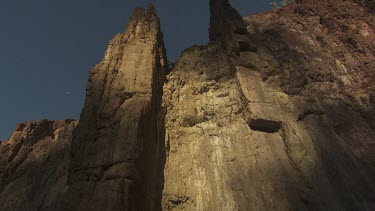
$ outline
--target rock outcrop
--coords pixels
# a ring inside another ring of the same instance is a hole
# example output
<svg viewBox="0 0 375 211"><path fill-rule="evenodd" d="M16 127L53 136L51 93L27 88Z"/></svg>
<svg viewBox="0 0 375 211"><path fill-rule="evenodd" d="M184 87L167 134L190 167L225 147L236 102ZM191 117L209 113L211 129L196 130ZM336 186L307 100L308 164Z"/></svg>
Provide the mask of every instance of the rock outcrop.
<svg viewBox="0 0 375 211"><path fill-rule="evenodd" d="M167 78L164 88L164 105L167 111L165 120L167 156L165 171L165 183L162 202L164 210L371 210L375 208L374 151L374 70L373 15L351 1L337 1L333 4L325 1L305 1L301 4L292 4L281 9L241 19L225 0L211 0L211 11L210 44L206 46L191 48L184 52Z"/></svg>
<svg viewBox="0 0 375 211"><path fill-rule="evenodd" d="M0 143L0 210L55 210L57 204L60 197L67 187L67 175L71 137L76 121L71 120L59 121L54 121L42 120L22 123L18 125L15 131L12 135L6 142Z"/></svg>
<svg viewBox="0 0 375 211"><path fill-rule="evenodd" d="M69 189L67 193L63 210L124 210L153 210L158 204L161 193L160 177L163 163L160 151L164 143L163 135L161 109L162 88L167 66L167 60L159 20L155 13L154 8L151 4L148 9L137 8L129 21L125 32L116 36L111 42L102 62L95 67L90 73L86 101L78 124L73 134L68 180Z"/></svg>
<svg viewBox="0 0 375 211"><path fill-rule="evenodd" d="M375 210L375 16L370 1L342 0L333 1L317 0L298 1L282 8L242 18L227 0L210 0L211 13L210 40L206 46L194 46L184 51L173 68L169 71L159 20L152 5L147 9L136 9L124 33L117 35L111 42L103 60L90 73L85 105L76 129L74 121L57 122L45 121L20 125L9 141L0 144L0 210Z"/></svg>

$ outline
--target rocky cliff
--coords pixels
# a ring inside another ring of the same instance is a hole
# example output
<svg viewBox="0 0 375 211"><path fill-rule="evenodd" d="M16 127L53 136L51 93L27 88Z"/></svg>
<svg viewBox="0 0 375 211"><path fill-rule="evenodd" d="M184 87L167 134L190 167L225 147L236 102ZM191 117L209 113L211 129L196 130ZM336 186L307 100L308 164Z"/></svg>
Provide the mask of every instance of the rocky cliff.
<svg viewBox="0 0 375 211"><path fill-rule="evenodd" d="M40 120L42 121L35 121L18 124L16 129L12 135L6 142L0 143L0 210L53 210L62 194L67 187L67 170L69 158L70 144L72 136L72 132L77 122L72 120L56 121Z"/></svg>
<svg viewBox="0 0 375 211"><path fill-rule="evenodd" d="M67 205L63 210L121 210L125 208L132 210L154 210L161 196L161 188L159 174L163 164L160 152L164 143L162 131L161 106L162 89L167 61L159 20L152 5L147 10L139 8L135 10L133 16L129 21L125 32L116 36L111 42L102 62L90 72L86 101L77 127L73 133L71 156L68 179Z"/></svg>
<svg viewBox="0 0 375 211"><path fill-rule="evenodd" d="M164 89L164 104L167 109L166 120L166 137L167 155L163 204L165 210L332 210L374 210L374 126L374 51L373 14L368 13L360 6L350 1L337 1L333 4L325 1L306 1L262 14L241 18L227 1L211 0L211 12L210 43L206 46L197 46L185 51L168 77Z"/></svg>
<svg viewBox="0 0 375 211"><path fill-rule="evenodd" d="M111 42L102 62L90 72L86 101L77 127L71 132L75 123L65 122L64 150L44 140L61 140L55 136L33 135L32 129L23 129L22 139L15 132L10 141L0 144L0 190L1 210L150 210L375 210L375 95L375 17L370 1L340 0L336 1L312 0L298 1L280 9L242 18L227 0L211 0L210 42L204 46L194 46L184 51L172 69L167 69L168 65L159 20L152 5L147 9L136 9L124 33L117 35ZM52 159L52 164L39 163L38 159L24 154L37 153L47 143L44 154ZM53 175L39 182L30 182L29 178L44 172ZM35 196L35 190L43 193Z"/></svg>

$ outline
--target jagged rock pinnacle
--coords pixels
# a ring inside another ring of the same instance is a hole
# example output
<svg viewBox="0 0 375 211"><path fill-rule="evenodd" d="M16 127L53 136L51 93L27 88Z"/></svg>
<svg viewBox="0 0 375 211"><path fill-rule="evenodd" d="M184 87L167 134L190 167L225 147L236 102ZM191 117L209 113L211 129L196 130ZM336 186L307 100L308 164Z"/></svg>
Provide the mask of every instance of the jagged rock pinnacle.
<svg viewBox="0 0 375 211"><path fill-rule="evenodd" d="M156 205L156 198L160 195L156 179L159 166L158 151L162 141L157 130L161 127L159 116L161 104L162 88L167 60L159 21L152 3L147 9L136 8L128 23L124 33L118 35L111 41L103 61L91 71L89 81L86 100L79 123L75 131L72 146L72 160L69 171L68 182L70 186L66 200L76 201L78 203L69 203L79 210L118 210L124 207L139 210L152 210ZM113 191L110 187L123 192L122 194Z"/></svg>
<svg viewBox="0 0 375 211"><path fill-rule="evenodd" d="M137 8L129 21L125 30L111 41L103 60L90 73L85 105L78 125L72 134L75 122L38 121L19 124L9 141L0 144L0 210L60 211L175 210L375 210L375 79L375 37L374 14L368 12L370 0L358 1L366 7L351 1L306 0L301 3L293 3L279 9L242 18L230 5L227 0L211 0L210 42L204 46L195 46L186 50L166 76L167 60L159 20L152 5L147 9Z"/></svg>
<svg viewBox="0 0 375 211"><path fill-rule="evenodd" d="M209 35L210 41L220 41L227 45L230 41L235 33L240 34L247 33L246 26L242 18L238 12L234 9L231 6L228 2L228 0L210 0L210 9L211 13L210 24Z"/></svg>

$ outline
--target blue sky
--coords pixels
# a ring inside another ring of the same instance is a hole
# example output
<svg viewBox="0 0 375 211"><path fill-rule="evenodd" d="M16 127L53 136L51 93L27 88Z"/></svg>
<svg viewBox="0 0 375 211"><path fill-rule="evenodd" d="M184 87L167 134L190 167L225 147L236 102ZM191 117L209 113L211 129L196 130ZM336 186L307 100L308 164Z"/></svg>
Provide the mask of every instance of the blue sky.
<svg viewBox="0 0 375 211"><path fill-rule="evenodd" d="M6 140L14 129L17 123L29 120L78 118L84 102L88 71L101 60L107 47L108 42L114 35L123 31L127 21L136 6L147 6L148 0L42 0L2 0L0 4L0 68L0 140ZM209 14L208 0L153 0L160 18L169 60L175 61L183 50L195 44L206 44L208 40ZM272 8L271 1L263 0L231 0L232 5L243 15L261 12Z"/></svg>

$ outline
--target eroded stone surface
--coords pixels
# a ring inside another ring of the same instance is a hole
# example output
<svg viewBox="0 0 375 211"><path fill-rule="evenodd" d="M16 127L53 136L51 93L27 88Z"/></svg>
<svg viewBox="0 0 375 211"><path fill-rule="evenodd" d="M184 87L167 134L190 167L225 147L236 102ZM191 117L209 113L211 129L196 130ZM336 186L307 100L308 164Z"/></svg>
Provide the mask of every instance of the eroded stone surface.
<svg viewBox="0 0 375 211"><path fill-rule="evenodd" d="M19 125L11 140L18 141L0 143L0 208L6 210L218 210L375 210L375 111L374 107L375 17L367 0L361 2L366 8L349 0L328 1L314 0L297 1L283 8L242 18L229 4L227 0L211 0L210 42L205 46L195 46L185 50L164 81L167 62L159 21L152 6L148 10L137 9L128 24L126 31L112 40L102 62L90 72L86 102L78 125L74 132L71 150L62 150L59 144L45 144L68 142L74 122L65 123L52 130L41 130L26 124ZM41 175L41 171L52 177L31 184L28 175ZM52 158L52 169L45 169L45 164L31 158L34 154L44 159ZM35 125L49 125L56 124L47 121ZM40 188L41 195L29 194ZM69 128L58 132L58 128ZM67 161L66 154L71 151Z"/></svg>
<svg viewBox="0 0 375 211"><path fill-rule="evenodd" d="M237 14L226 1L211 1L210 45L184 53L168 77L164 90L164 105L166 109L166 135L167 157L165 172L165 181L162 204L164 210L339 210L352 209L369 210L374 209L375 190L373 176L375 172L373 155L374 139L374 108L373 73L372 69L374 44L372 38L373 25L367 22L375 17L351 1L326 2L306 1L300 4L293 4L278 10L239 19ZM204 53L206 48L216 48L226 58L220 69L228 69L217 79L208 74L220 72L218 67L199 65L215 60L215 55ZM340 25L349 27L348 31L341 32ZM330 45L335 45L339 52L331 51ZM243 21L247 27L247 32L242 31ZM353 11L359 11L360 15L355 17ZM348 35L356 38L350 42ZM354 21L349 20L344 17L350 16ZM362 67L361 62L367 63Z"/></svg>
<svg viewBox="0 0 375 211"><path fill-rule="evenodd" d="M159 20L152 5L147 10L139 8L135 10L133 16L129 21L125 32L116 36L111 42L102 62L93 69L90 74L86 100L79 123L73 134L72 149L68 180L69 186L66 196L67 207L63 207L64 210L149 210L156 209L160 195L160 185L159 170L162 166L162 159L159 150L163 144L161 140L163 128L160 123L162 87L164 80L164 72L167 65L166 55Z"/></svg>
<svg viewBox="0 0 375 211"><path fill-rule="evenodd" d="M40 121L32 121L18 124L16 130L8 140L0 144L0 210L55 210L60 197L67 187L67 169L69 158L72 131L76 125L76 121L71 120L57 121L42 120Z"/></svg>

